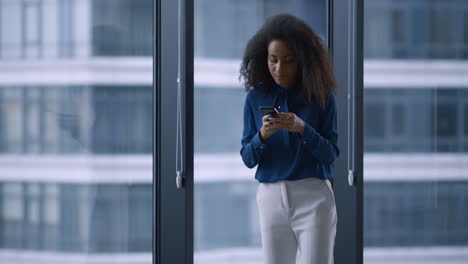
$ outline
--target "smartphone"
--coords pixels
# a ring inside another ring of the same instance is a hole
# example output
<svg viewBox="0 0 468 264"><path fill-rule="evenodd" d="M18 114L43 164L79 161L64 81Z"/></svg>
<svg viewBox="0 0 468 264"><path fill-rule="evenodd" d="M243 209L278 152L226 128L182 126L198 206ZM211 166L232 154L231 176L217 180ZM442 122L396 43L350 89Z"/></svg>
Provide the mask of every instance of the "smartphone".
<svg viewBox="0 0 468 264"><path fill-rule="evenodd" d="M262 114L267 115L271 114L274 117L276 117L279 112L275 107L271 106L260 106L259 109L264 113Z"/></svg>

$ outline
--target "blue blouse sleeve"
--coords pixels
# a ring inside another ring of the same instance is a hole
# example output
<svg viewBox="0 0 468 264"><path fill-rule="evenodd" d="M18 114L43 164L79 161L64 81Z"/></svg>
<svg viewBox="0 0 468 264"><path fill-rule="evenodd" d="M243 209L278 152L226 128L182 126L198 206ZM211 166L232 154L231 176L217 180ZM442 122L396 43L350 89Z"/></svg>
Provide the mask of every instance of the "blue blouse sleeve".
<svg viewBox="0 0 468 264"><path fill-rule="evenodd" d="M248 92L244 105L243 121L243 133L241 142L242 146L240 152L243 161L245 165L249 168L253 168L260 163L264 155L265 149L267 148L267 144L263 142L260 137L260 133L256 126L255 120L255 116L251 105L252 97L252 91Z"/></svg>
<svg viewBox="0 0 468 264"><path fill-rule="evenodd" d="M322 163L331 164L338 158L340 152L338 146L338 131L337 110L337 106L335 96L331 93L326 107L322 114L320 128L320 133L310 125L306 123L302 139L302 143L306 151L311 154Z"/></svg>

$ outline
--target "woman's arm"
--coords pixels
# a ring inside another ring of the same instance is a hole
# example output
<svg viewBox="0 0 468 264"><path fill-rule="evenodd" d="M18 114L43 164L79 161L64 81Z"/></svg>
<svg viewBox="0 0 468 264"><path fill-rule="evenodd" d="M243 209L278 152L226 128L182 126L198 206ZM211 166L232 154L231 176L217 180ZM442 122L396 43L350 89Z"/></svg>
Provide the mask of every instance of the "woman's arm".
<svg viewBox="0 0 468 264"><path fill-rule="evenodd" d="M331 94L322 117L322 121L320 127L320 133L305 121L304 123L304 129L302 135L302 143L306 151L312 155L321 162L331 164L338 158L340 152L338 146L338 133L337 110L337 106L335 96Z"/></svg>
<svg viewBox="0 0 468 264"><path fill-rule="evenodd" d="M244 106L244 113L243 117L244 121L243 132L242 140L241 141L242 147L240 151L241 156L244 163L248 168L252 168L256 166L262 160L264 152L268 145L261 141L260 133L257 129L255 121L255 117L250 104L250 98L251 96L250 91L246 98Z"/></svg>

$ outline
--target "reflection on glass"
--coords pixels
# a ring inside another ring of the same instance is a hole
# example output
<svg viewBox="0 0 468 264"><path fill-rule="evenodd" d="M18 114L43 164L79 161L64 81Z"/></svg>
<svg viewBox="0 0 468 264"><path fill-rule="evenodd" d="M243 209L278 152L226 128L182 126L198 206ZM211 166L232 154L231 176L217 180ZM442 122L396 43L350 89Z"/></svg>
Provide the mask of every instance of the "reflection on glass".
<svg viewBox="0 0 468 264"><path fill-rule="evenodd" d="M413 1L367 0L365 4L364 45L365 56L364 67L364 151L364 263L369 264L385 263L392 264L408 264L417 263L440 264L468 263L468 207L466 202L468 197L468 134L465 130L468 126L468 81L464 77L468 69L466 46L462 36L468 29L467 16L468 2L455 0L443 1Z"/></svg>
<svg viewBox="0 0 468 264"><path fill-rule="evenodd" d="M152 0L0 0L0 263L115 263L151 263L152 259L152 66Z"/></svg>
<svg viewBox="0 0 468 264"><path fill-rule="evenodd" d="M257 183L254 178L255 169L250 170L245 167L239 154L243 120L242 110L246 94L242 84L238 80L241 57L247 42L261 26L267 17L283 12L288 12L300 17L311 26L322 38L326 40L326 0L301 0L297 1L267 0L246 1L226 0L195 0L194 4L195 16L194 22L195 64L194 68L195 92L194 126L195 136L194 144L195 152L194 229L195 263L206 264L217 263L263 263L261 251L259 225L255 197Z"/></svg>

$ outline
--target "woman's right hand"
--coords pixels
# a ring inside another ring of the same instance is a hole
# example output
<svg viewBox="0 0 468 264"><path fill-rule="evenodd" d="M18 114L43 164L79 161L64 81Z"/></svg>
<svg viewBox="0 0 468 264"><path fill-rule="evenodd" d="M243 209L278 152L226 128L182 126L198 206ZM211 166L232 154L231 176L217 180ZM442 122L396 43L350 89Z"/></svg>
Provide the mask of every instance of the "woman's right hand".
<svg viewBox="0 0 468 264"><path fill-rule="evenodd" d="M270 115L264 115L262 119L262 126L260 130L260 135L263 142L266 142L271 135L277 130L280 128L275 126L276 122L275 123L275 118Z"/></svg>

